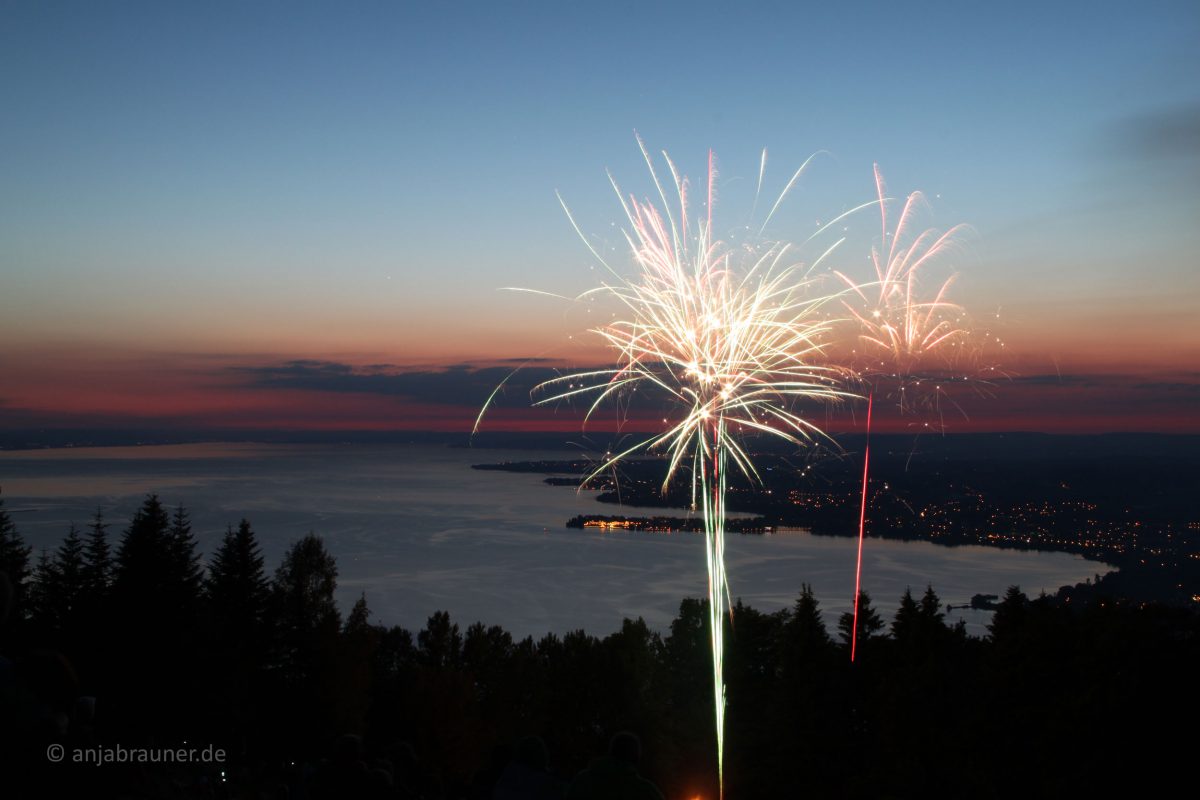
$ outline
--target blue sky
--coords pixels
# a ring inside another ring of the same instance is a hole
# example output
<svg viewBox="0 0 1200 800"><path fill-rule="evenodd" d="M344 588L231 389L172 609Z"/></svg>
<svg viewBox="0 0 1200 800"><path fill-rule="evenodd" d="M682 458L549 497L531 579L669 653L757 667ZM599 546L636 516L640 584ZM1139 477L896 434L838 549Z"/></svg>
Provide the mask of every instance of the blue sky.
<svg viewBox="0 0 1200 800"><path fill-rule="evenodd" d="M478 354L519 356L573 328L570 319L540 325L546 306L494 291L512 284L568 292L589 287L588 259L554 198L559 189L589 234L610 239L619 211L603 171L641 195L650 189L632 131L698 177L710 146L721 164L720 211L731 226L747 214L762 147L770 149L767 186L778 189L808 154L825 150L777 220L775 234L801 239L817 219L872 197L871 165L878 161L896 195L921 188L931 196L930 224L970 223L974 230L960 280L961 301L975 309L1011 313L1013 343L1060 357L1135 363L1148 342L1172 339L1163 366L1200 356L1200 334L1185 329L1200 299L1194 182L1200 175L1200 8L1194 3L846 3L817 7L793 3L5 3L0 6L0 243L0 332L9 348L80 345L312 356L466 359Z"/></svg>

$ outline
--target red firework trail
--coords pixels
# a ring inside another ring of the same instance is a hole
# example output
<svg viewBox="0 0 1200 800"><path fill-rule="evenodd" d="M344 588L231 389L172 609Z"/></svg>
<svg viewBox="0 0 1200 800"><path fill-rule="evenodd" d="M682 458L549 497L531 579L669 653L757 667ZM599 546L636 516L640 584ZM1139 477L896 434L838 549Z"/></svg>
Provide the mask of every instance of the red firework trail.
<svg viewBox="0 0 1200 800"><path fill-rule="evenodd" d="M869 462L869 453L872 407L873 403L873 389L868 396L867 424L861 499L856 571L856 582L852 631L850 661L854 662L856 653L859 607L859 600L861 593L861 576L863 545L865 525L865 515Z"/></svg>

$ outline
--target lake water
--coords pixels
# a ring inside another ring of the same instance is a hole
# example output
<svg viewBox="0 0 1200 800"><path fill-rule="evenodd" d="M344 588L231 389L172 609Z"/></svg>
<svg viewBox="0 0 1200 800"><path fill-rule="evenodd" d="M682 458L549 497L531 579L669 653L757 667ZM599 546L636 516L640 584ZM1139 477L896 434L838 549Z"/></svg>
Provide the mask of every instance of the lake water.
<svg viewBox="0 0 1200 800"><path fill-rule="evenodd" d="M249 518L261 543L269 572L273 572L290 543L312 530L322 537L339 564L338 600L346 610L364 591L375 621L419 629L434 610L447 610L462 627L477 620L502 626L519 636L582 629L601 636L619 628L622 618L642 616L652 627L665 633L683 598L703 596L706 585L702 537L693 534L609 533L565 529L566 519L579 513L649 513L596 502L592 493L545 485L542 475L472 470L470 464L518 460L576 458L578 453L458 449L421 446L199 444L193 445L0 452L0 484L7 509L35 553L57 546L71 521L84 527L98 506L104 510L114 542L147 492L156 492L167 505L185 504L203 552L214 552L227 525ZM867 539L862 581L879 609L890 616L906 586L918 593L931 583L944 602L963 603L976 593L1002 594L1013 583L1032 596L1110 570L1108 566L1068 554ZM830 624L852 604L855 539L793 534L730 536L727 551L731 592L759 610L772 611L793 603L802 583L811 583ZM955 612L974 634L983 634L987 612Z"/></svg>

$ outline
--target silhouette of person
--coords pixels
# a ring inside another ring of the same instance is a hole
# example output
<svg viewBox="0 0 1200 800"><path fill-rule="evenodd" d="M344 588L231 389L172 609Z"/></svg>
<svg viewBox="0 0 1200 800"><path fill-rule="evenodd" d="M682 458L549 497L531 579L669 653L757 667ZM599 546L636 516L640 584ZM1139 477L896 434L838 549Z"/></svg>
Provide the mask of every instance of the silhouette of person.
<svg viewBox="0 0 1200 800"><path fill-rule="evenodd" d="M492 792L492 800L560 800L563 796L563 788L549 771L549 760L546 745L539 736L527 736L518 741L514 749L513 757L500 776Z"/></svg>
<svg viewBox="0 0 1200 800"><path fill-rule="evenodd" d="M655 785L641 776L636 768L641 758L641 745L637 735L623 730L612 737L607 755L596 760L578 775L572 783L567 795L567 800L663 800L663 795Z"/></svg>

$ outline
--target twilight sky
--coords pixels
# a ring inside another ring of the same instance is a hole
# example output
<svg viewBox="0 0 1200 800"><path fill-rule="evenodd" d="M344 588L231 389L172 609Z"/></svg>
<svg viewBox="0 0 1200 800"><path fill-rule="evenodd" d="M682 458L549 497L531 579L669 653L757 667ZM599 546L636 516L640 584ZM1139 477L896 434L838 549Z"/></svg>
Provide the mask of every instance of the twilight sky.
<svg viewBox="0 0 1200 800"><path fill-rule="evenodd" d="M748 221L762 147L769 150L766 189L776 194L806 156L822 151L772 224L771 236L801 240L822 220L873 197L872 164L878 161L894 197L921 188L931 198L924 225L971 224L957 261L956 299L1007 343L988 361L1008 376L973 401L960 429L1200 431L1200 201L1200 5L1182 2L840 3L824 9L801 3L134 3L0 3L0 428L102 426L463 429L512 359L555 358L533 369L602 362L582 310L544 298L497 291L513 285L572 295L593 285L597 274L554 197L557 189L599 246L619 246L618 208L604 169L638 197L652 190L632 131L699 178L710 146L720 165L716 227L732 230ZM861 276L877 216L855 216L836 266ZM567 426L512 400L492 422L497 427Z"/></svg>

